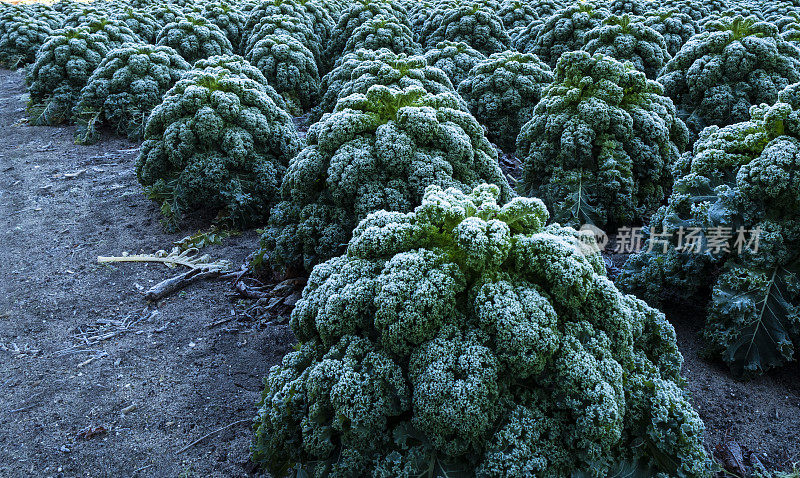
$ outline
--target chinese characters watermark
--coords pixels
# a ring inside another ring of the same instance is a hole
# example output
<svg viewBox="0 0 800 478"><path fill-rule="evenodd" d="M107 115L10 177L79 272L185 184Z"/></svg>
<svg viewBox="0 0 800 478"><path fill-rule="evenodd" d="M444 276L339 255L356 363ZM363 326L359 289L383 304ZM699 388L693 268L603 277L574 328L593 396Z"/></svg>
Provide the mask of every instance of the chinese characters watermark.
<svg viewBox="0 0 800 478"><path fill-rule="evenodd" d="M723 226L717 226L706 229L698 227L681 227L673 231L664 230L660 232L653 230L646 234L643 227L623 227L618 229L613 247L608 248L610 241L608 234L593 225L583 225L579 231L593 235L597 250L605 252L620 253L636 253L644 251L649 252L659 251L666 254L672 246L677 252L698 254L706 252L715 255L734 253L740 255L746 250L757 253L759 246L762 231L760 227L753 229L748 229L744 227L735 228Z"/></svg>

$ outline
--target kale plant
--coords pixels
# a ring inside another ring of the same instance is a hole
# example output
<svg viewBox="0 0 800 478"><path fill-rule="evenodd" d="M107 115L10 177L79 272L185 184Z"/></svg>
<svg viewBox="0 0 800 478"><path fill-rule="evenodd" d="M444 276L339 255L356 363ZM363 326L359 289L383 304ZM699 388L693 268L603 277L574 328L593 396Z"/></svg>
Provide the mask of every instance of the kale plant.
<svg viewBox="0 0 800 478"><path fill-rule="evenodd" d="M605 276L603 261L591 242L572 229L545 225L549 215L541 200L519 197L508 201L500 187L483 184L473 189L427 187L420 205L408 213L380 211L370 214L356 226L345 253L315 267L289 321L299 345L268 373L257 419L252 459L275 476L397 476L570 477L592 469L592 476L617 476L620 469L634 470L627 477L710 477L710 461L703 444L704 425L690 403L681 372L682 361L674 330L661 313L632 296L621 294Z"/></svg>

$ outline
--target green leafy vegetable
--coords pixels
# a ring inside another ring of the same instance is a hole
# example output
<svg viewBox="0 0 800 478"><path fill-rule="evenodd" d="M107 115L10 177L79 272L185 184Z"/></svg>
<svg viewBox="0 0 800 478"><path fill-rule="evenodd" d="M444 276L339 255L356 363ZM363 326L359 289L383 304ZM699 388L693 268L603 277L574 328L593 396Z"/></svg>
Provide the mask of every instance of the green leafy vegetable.
<svg viewBox="0 0 800 478"><path fill-rule="evenodd" d="M268 259L272 265L291 271L308 270L343 251L352 229L367 215L375 210L408 211L420 203L425 187L431 183L466 190L484 181L491 181L501 185L504 199L509 197L510 190L498 166L496 153L484 136L481 127L469 113L460 107L459 98L450 92L433 93L416 86L401 89L374 84L365 93L354 93L338 101L335 112L325 116L309 130L307 147L292 160L281 188L281 202L273 209L268 228L264 232L259 256Z"/></svg>
<svg viewBox="0 0 800 478"><path fill-rule="evenodd" d="M621 287L655 304L690 301L709 304L703 335L710 353L726 362L734 375L741 377L756 375L794 360L800 341L800 281L797 274L800 249L800 200L797 195L800 173L800 84L793 84L780 93L774 106L763 105L750 109L752 120L727 126L705 128L695 146L693 159L676 170L676 181L669 203L654 215L649 232L667 236L666 248L659 246L632 256L619 280ZM688 248L679 241L680 234L695 229L696 247Z"/></svg>
<svg viewBox="0 0 800 478"><path fill-rule="evenodd" d="M155 107L146 124L144 138L137 166L137 176L151 198L160 202L168 224L174 225L185 212L195 209L222 212L234 226L246 226L265 221L289 161L301 146L290 116L270 99L266 87L244 76L238 76L219 66L191 71L167 93L162 103Z"/></svg>
<svg viewBox="0 0 800 478"><path fill-rule="evenodd" d="M598 227L628 225L654 211L668 193L672 182L671 170L686 146L688 133L669 98L662 96L662 87L628 65L599 54L592 56L584 51L565 53L556 68L554 83L545 90L528 123L524 125L517 139L517 155L523 162L522 188L525 193L543 199L558 222L576 227L588 222Z"/></svg>
<svg viewBox="0 0 800 478"><path fill-rule="evenodd" d="M517 197L505 203L500 187L483 184L467 192L430 185L413 213L375 211L358 224L344 254L315 266L289 323L300 344L266 377L252 448L253 460L275 476L418 476L455 477L584 476L653 477L709 477L711 464L703 444L704 425L690 404L680 374L682 359L675 342L675 333L662 314L632 296L621 294L605 276L602 258L581 233L556 225L545 226L548 211L539 199Z"/></svg>

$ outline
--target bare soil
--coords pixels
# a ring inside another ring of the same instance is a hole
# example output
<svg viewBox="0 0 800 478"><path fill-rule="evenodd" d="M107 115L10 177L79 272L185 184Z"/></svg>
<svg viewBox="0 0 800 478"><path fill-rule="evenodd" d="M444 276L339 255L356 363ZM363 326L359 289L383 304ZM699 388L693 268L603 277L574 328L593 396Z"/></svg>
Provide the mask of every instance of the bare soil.
<svg viewBox="0 0 800 478"><path fill-rule="evenodd" d="M155 252L209 224L190 224L174 234L164 233L157 206L145 198L135 176L136 144L112 136L91 147L73 145L73 127L32 127L25 125L23 74L0 70L0 346L0 476L83 477L222 477L247 475L251 426L265 375L295 341L287 326L262 326L243 317L227 295L232 289L225 281L206 281L148 307L136 285L145 289L176 273L158 264L98 265L97 256ZM258 234L252 231L203 249L213 257L239 264L257 246ZM233 423L237 423L180 453L182 448L208 433ZM89 344L79 338L83 331L94 337L114 336ZM209 328L212 323L236 314L231 321ZM86 432L100 429L101 433L86 439Z"/></svg>
<svg viewBox="0 0 800 478"><path fill-rule="evenodd" d="M232 290L226 281L205 281L155 304L147 304L140 292L175 273L156 264L97 265L97 256L155 252L209 224L197 221L172 234L163 231L157 206L144 197L134 173L137 144L108 136L95 146L74 146L72 127L32 127L25 125L23 74L0 69L0 347L0 477L36 476L49 477L224 477L249 475L250 424L266 373L290 348L295 339L287 326L257 324L240 314L241 308L226 295ZM766 466L786 470L800 458L800 366L795 365L746 383L732 380L722 365L699 358L701 313L684 311L672 315L685 359L685 373L695 403L707 425L709 449L717 450L739 443L747 467L754 452ZM256 248L258 234L250 231L203 250L214 257L240 263ZM187 448L191 443L215 431L211 436ZM232 320L209 327L224 318Z"/></svg>
<svg viewBox="0 0 800 478"><path fill-rule="evenodd" d="M702 358L704 346L699 334L706 311L688 308L677 312L669 311L667 316L675 327L678 338L678 345L684 357L683 375L687 380L693 403L707 426L706 441L711 451L725 464L727 451L738 446L741 450L744 461L744 471L751 472L756 459L769 470L792 471L795 464L800 463L800 363L796 362L757 378L747 381L734 380L723 363Z"/></svg>

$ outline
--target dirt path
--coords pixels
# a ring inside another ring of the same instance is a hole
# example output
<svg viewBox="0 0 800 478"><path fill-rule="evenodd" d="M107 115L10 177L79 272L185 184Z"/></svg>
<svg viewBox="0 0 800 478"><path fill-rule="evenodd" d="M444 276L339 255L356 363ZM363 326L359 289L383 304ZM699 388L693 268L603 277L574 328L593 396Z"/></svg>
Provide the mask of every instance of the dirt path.
<svg viewBox="0 0 800 478"><path fill-rule="evenodd" d="M749 381L737 381L731 378L726 367L721 363L702 359L703 342L698 336L703 320L701 311L681 311L675 314L668 314L676 329L680 349L684 357L683 375L688 379L693 403L707 426L706 440L709 448L721 456L722 449L739 446L744 457L745 465L749 467L753 460L751 455L755 454L758 460L770 470L791 471L796 463L800 469L800 363L796 362Z"/></svg>
<svg viewBox="0 0 800 478"><path fill-rule="evenodd" d="M134 175L137 144L109 137L94 146L75 146L72 140L73 128L28 127L21 123L24 89L20 72L0 72L0 319L0 476L90 477L121 476L244 476L251 434L248 423L240 423L179 454L181 448L209 432L254 415L265 373L287 350L293 339L286 326L260 327L239 318L211 328L205 325L231 315L234 305L225 295L228 285L211 281L169 298L150 315L136 285L147 287L171 275L166 268L136 264L98 266L96 256L170 249L172 242L204 226L198 223L172 235L162 232L157 208L143 196ZM206 248L212 256L240 263L258 242L255 231L225 241L225 245ZM94 335L118 334L90 346L75 337L82 331L95 330ZM88 428L105 427L107 433L87 439L78 436ZM127 328L113 321L138 321Z"/></svg>

